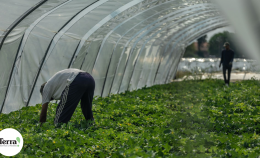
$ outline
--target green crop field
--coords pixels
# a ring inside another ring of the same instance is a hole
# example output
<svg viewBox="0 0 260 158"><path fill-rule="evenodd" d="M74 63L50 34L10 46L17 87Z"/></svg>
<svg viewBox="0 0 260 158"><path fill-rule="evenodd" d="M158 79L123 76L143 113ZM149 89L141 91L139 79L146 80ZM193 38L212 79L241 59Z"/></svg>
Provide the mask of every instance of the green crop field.
<svg viewBox="0 0 260 158"><path fill-rule="evenodd" d="M13 128L17 130L22 134L24 141L24 145L22 151L15 157L117 157L186 157L191 158L196 157L200 158L207 157L242 157L255 158L260 155L260 96L259 81L253 79L247 81L232 83L230 87L225 87L222 80L187 81L155 86L104 98L96 98L93 102L93 109L95 121L95 125L89 126L85 121L79 105L70 122L55 128L53 123L57 104L49 105L47 121L42 127L39 127L39 117L41 109L41 105L25 108L15 112L0 115L0 130L7 128Z"/></svg>

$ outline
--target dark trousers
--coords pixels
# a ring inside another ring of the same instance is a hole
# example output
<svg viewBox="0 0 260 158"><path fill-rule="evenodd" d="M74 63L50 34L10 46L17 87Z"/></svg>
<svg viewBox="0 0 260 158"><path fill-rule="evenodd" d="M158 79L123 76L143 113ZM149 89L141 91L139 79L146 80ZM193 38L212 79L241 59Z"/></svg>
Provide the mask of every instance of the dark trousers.
<svg viewBox="0 0 260 158"><path fill-rule="evenodd" d="M226 82L229 86L230 81L230 77L232 66L227 66L223 65L223 73L225 84ZM226 70L228 70L228 79L226 79Z"/></svg>
<svg viewBox="0 0 260 158"><path fill-rule="evenodd" d="M81 99L81 108L84 116L86 120L94 120L92 110L92 102L94 94L95 84L95 82L93 78L90 74L82 72L80 72L69 86L66 87L61 96L61 99L58 105L56 110L56 114L54 122L56 124L61 122L63 123L67 123L71 118L76 108L80 101Z"/></svg>

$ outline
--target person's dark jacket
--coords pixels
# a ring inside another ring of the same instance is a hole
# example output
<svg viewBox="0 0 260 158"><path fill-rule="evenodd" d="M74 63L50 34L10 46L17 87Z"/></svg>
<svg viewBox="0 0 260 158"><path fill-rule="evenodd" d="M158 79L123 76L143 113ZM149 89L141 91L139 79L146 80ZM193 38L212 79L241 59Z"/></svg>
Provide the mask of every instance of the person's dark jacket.
<svg viewBox="0 0 260 158"><path fill-rule="evenodd" d="M223 50L221 55L221 59L220 63L222 63L224 67L225 66L232 66L228 64L231 62L233 62L234 56L234 51L230 49L228 50L224 49L226 50Z"/></svg>

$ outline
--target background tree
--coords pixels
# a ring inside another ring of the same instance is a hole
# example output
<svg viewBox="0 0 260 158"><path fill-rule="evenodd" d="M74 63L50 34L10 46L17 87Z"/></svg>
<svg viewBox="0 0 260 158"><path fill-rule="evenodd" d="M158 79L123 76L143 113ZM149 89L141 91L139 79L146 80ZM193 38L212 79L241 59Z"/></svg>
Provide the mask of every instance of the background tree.
<svg viewBox="0 0 260 158"><path fill-rule="evenodd" d="M230 44L231 49L235 52L235 58L250 58L246 53L242 52L238 49L237 48L234 42L234 40L236 37L234 33L231 33L227 31L224 31L224 32L216 34L209 40L209 49L210 55L214 55L218 58L222 57L221 56L221 53L224 48L223 45L225 42L229 42Z"/></svg>
<svg viewBox="0 0 260 158"><path fill-rule="evenodd" d="M203 36L198 39L197 38L198 46L198 52L197 53L199 57L204 57L204 52L201 51L201 47L206 41L207 43L207 35L205 35Z"/></svg>
<svg viewBox="0 0 260 158"><path fill-rule="evenodd" d="M221 53L223 49L223 45L225 42L229 42L232 47L232 44L230 43L232 43L229 38L229 32L225 31L226 32L215 34L209 41L209 49L210 55L215 55L216 57L220 57L221 55Z"/></svg>
<svg viewBox="0 0 260 158"><path fill-rule="evenodd" d="M189 58L192 57L197 58L198 56L196 53L196 49L194 43L193 43L187 47L185 53L183 57L185 58Z"/></svg>

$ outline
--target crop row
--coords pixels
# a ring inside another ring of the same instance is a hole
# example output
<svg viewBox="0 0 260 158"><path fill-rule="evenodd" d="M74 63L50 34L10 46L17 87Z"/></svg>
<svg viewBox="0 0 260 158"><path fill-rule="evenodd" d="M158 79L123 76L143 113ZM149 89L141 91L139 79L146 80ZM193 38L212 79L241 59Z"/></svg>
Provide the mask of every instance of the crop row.
<svg viewBox="0 0 260 158"><path fill-rule="evenodd" d="M109 157L218 157L257 157L260 153L259 143L260 139L260 116L260 98L259 81L254 80L232 83L230 87L223 86L223 81L219 80L189 81L177 82L165 85L160 85L131 92L128 92L103 98L95 98L93 102L93 111L95 120L95 124L91 126L85 121L80 106L78 106L69 123L55 127L53 123L57 104L50 104L48 111L47 121L41 128L38 123L41 108L40 104L32 107L22 108L21 110L7 114L0 114L0 130L7 128L13 128L17 130L22 134L24 141L24 145L22 150L16 157Z"/></svg>

